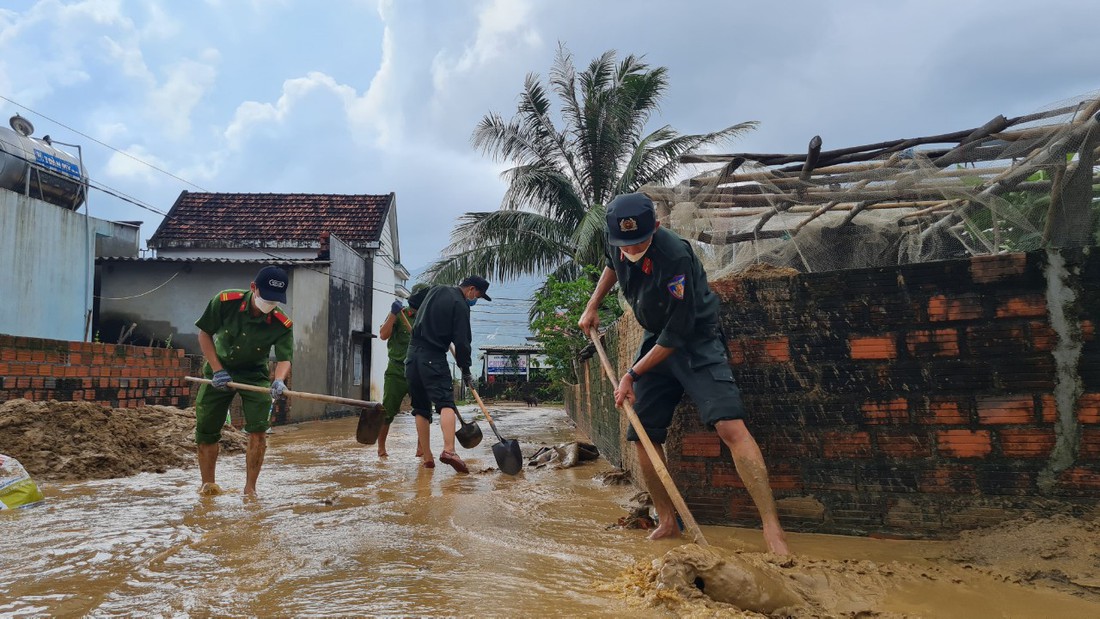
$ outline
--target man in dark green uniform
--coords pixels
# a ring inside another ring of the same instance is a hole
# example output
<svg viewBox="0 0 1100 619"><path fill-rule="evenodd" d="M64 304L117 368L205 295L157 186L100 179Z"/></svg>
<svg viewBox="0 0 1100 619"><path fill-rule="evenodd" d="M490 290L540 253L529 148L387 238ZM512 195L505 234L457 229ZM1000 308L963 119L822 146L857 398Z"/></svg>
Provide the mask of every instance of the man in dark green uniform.
<svg viewBox="0 0 1100 619"><path fill-rule="evenodd" d="M778 519L762 453L745 425L743 405L728 362L727 348L720 331L718 318L719 300L709 287L704 269L687 242L659 225L651 199L641 193L619 195L607 205L606 220L610 253L597 287L578 323L583 332L594 334L599 322L598 307L617 281L636 318L645 331L643 342L633 364L622 377L615 392L616 405L622 405L624 400L634 402L639 419L664 460L663 446L676 406L685 392L692 398L703 422L715 430L729 448L737 470L761 514L765 541L770 552L788 554L785 536ZM632 426L626 438L635 442L638 460L660 521L649 539L679 535L674 508Z"/></svg>
<svg viewBox="0 0 1100 619"><path fill-rule="evenodd" d="M213 298L196 324L199 329L199 343L206 360L202 374L213 382L201 385L196 400L196 426L195 435L202 484L200 494L217 494L221 492L214 479L222 426L236 391L228 386L229 381L271 388L269 392L239 391L245 419L244 430L250 435L246 456L246 483L243 491L245 495L256 495L256 483L266 452L266 432L270 426L270 414L273 398L281 397L286 388L284 382L290 371L293 348L292 321L276 305L287 301L288 275L282 268L270 266L261 269L248 290L225 290ZM273 382L269 380L268 359L273 347L275 352L276 363Z"/></svg>
<svg viewBox="0 0 1100 619"><path fill-rule="evenodd" d="M379 338L387 342L388 362L384 377L382 405L385 411L385 420L379 432L377 441L379 457L387 457L386 441L391 424L400 410L401 403L408 393L404 364L411 338L411 321L415 319L416 309L413 299L417 299L419 294L429 287L425 284L418 284L413 287L409 307L405 308L400 300L395 300L391 306L391 311L379 330Z"/></svg>
<svg viewBox="0 0 1100 619"><path fill-rule="evenodd" d="M425 469L435 465L430 446L430 427L433 403L439 413L444 442L439 460L461 473L468 473L468 467L454 449L456 413L450 369L446 354L453 343L455 361L461 370L464 383L469 387L472 383L471 367L472 341L470 322L470 308L481 298L492 301L487 294L488 282L479 276L469 276L457 286L435 286L428 291L417 313L405 366L407 380L417 427L419 448Z"/></svg>

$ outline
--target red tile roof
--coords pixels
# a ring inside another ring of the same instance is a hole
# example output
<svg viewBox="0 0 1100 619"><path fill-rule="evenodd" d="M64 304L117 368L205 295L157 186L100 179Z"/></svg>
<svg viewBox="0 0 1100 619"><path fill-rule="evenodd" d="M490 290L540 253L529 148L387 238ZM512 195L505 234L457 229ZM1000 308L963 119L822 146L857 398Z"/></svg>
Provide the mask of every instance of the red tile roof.
<svg viewBox="0 0 1100 619"><path fill-rule="evenodd" d="M395 194L371 195L241 193L196 193L183 191L148 243L151 248L165 248L318 247L322 232L328 232L357 249L377 243Z"/></svg>

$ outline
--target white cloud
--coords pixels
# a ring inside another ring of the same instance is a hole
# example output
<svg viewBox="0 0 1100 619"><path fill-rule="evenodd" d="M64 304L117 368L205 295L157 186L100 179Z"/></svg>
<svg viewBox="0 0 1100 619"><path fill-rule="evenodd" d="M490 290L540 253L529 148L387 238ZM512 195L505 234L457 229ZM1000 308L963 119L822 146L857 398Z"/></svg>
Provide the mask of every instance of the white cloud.
<svg viewBox="0 0 1100 619"><path fill-rule="evenodd" d="M109 158L104 172L109 178L113 179L142 182L148 184L153 184L157 179L159 173L147 164L163 169L167 168L165 162L151 153L142 144L135 144L119 152L114 152Z"/></svg>
<svg viewBox="0 0 1100 619"><path fill-rule="evenodd" d="M527 25L532 11L532 4L527 0L489 0L483 7L478 16L478 29L472 42L456 57L442 51L435 57L432 67L433 82L437 93L449 90L452 84L462 76L483 69L495 61L513 54L517 46L532 48L541 45L541 37L535 29Z"/></svg>
<svg viewBox="0 0 1100 619"><path fill-rule="evenodd" d="M208 64L191 60L183 60L168 68L168 74L164 82L149 92L150 112L156 120L160 122L165 133L172 137L184 137L190 130L191 124L190 113L213 85L217 74L216 68ZM205 57L212 57L208 52Z"/></svg>

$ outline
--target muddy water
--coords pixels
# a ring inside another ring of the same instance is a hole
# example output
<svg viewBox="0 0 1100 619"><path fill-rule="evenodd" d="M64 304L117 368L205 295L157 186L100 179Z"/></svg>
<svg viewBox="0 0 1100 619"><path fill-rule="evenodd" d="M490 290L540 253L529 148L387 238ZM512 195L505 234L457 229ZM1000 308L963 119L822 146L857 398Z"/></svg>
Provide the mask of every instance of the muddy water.
<svg viewBox="0 0 1100 619"><path fill-rule="evenodd" d="M633 488L600 484L594 477L612 468L603 460L566 470L528 469L513 479L493 470L492 435L484 421L485 442L464 454L473 473L462 477L443 464L431 471L417 466L413 419L402 415L391 432L388 459L380 461L374 448L355 444L353 418L280 428L271 437L257 501L242 500L243 456L222 457L217 476L227 495L199 498L195 468L98 482L46 484L47 505L0 516L0 616L113 614L299 616L317 615L602 616L672 616L692 607L648 607L637 589L615 584L628 567L651 562L679 544L671 541L643 542L641 532L604 530L622 515ZM1100 616L1100 606L1056 591L1016 585L926 559L941 552L944 545L793 534L789 538L802 563L786 566L808 581L834 582L849 595L842 608L872 606L881 612L933 617ZM502 409L494 415L507 438L518 438L527 449L576 438L560 409ZM912 574L927 569L935 577L892 580L879 572L870 582L859 582L858 570L826 571L846 559L903 563ZM715 547L761 551L759 532L707 526L706 535ZM440 451L438 429L433 428L435 453ZM854 592L864 592L868 600L850 600Z"/></svg>

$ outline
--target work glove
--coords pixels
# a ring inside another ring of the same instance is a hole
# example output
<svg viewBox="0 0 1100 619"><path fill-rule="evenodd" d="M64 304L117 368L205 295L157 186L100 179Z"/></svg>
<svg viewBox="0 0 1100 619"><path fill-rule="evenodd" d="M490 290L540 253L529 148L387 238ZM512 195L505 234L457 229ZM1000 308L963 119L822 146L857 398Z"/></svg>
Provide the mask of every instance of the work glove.
<svg viewBox="0 0 1100 619"><path fill-rule="evenodd" d="M462 380L467 388L473 388L473 378L469 368L464 368L462 371Z"/></svg>
<svg viewBox="0 0 1100 619"><path fill-rule="evenodd" d="M396 315L400 313L403 309L403 305L400 300L396 300L391 304L391 308L390 310L392 314Z"/></svg>
<svg viewBox="0 0 1100 619"><path fill-rule="evenodd" d="M283 396L283 392L286 390L286 386L283 380L275 379L271 384L270 391L272 399L278 399Z"/></svg>
<svg viewBox="0 0 1100 619"><path fill-rule="evenodd" d="M223 369L213 373L211 387L221 390L229 390L228 384L232 379L231 375L225 370Z"/></svg>

